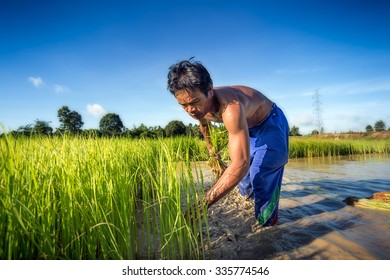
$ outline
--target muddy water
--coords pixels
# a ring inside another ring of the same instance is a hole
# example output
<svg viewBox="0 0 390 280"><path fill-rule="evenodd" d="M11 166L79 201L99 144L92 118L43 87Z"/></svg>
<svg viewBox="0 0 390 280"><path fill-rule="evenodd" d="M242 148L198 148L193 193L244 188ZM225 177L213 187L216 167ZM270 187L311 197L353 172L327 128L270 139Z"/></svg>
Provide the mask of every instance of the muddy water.
<svg viewBox="0 0 390 280"><path fill-rule="evenodd" d="M262 228L257 225L253 215L253 201L246 200L238 194L236 189L209 209L209 220L211 241L209 246L210 252L209 257L213 259L334 259L338 260L349 259L390 259L390 212L364 209L347 205L342 201L349 196L353 196L361 198L371 196L373 192L390 191L390 155L372 155L366 156L335 158L299 159L291 159L286 167L281 194L279 218L279 222L277 226L269 228Z"/></svg>

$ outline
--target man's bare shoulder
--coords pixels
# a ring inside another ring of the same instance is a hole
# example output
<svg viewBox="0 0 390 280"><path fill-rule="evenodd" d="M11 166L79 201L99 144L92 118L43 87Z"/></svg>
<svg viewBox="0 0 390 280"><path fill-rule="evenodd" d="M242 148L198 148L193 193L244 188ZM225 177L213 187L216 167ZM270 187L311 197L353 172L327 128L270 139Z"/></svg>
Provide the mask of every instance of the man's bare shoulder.
<svg viewBox="0 0 390 280"><path fill-rule="evenodd" d="M253 126L259 122L267 115L270 110L272 106L272 102L264 95L260 92L252 88L245 86L240 85L232 86L219 87L215 88L216 95L218 99L221 106L220 112L224 120L224 112L240 112L241 117L246 118L249 128ZM236 111L235 105L239 105L240 110ZM227 110L230 106L232 110Z"/></svg>

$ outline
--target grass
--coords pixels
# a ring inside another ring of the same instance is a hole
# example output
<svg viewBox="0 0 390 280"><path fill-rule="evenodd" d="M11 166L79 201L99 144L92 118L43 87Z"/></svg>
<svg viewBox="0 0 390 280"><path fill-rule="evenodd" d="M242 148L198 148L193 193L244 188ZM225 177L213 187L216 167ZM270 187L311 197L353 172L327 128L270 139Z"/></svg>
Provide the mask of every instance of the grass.
<svg viewBox="0 0 390 280"><path fill-rule="evenodd" d="M158 140L88 139L74 137L56 138L17 138L8 137L0 139L0 223L4 226L0 238L0 259L196 259L204 257L203 225L207 222L207 216L197 219L197 223L190 223L184 214L189 211L188 205L197 205L196 200L203 195L202 184L194 180L194 170L190 165L204 147L190 138ZM199 208L194 213L200 213Z"/></svg>

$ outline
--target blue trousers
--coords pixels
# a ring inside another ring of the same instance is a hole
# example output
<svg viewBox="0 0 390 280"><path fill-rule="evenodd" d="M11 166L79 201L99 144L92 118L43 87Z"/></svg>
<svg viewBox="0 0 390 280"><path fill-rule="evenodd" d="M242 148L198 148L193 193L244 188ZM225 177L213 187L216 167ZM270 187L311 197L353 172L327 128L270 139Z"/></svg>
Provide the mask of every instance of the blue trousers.
<svg viewBox="0 0 390 280"><path fill-rule="evenodd" d="M282 110L274 104L272 109L268 116L259 124L249 129L250 143L250 168L246 175L238 185L241 195L254 199L255 209L255 216L259 223L264 226L276 225L278 218L278 207L284 167L288 160L288 149L289 129L287 120Z"/></svg>

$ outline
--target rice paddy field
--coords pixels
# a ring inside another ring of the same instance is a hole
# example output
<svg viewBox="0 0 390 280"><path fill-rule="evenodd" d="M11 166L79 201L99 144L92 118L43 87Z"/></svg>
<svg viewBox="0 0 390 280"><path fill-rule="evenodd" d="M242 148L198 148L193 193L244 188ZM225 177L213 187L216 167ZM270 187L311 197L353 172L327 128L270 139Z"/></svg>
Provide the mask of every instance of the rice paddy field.
<svg viewBox="0 0 390 280"><path fill-rule="evenodd" d="M205 193L202 169L197 167L196 162L207 160L207 150L203 141L189 137L149 140L90 138L74 137L52 138L47 137L15 138L9 136L0 138L0 223L3 229L0 234L0 259L193 259L203 259L207 256L208 240L208 217L200 213L206 211L197 202ZM294 138L290 138L290 157L310 157L378 153L390 153L390 143L389 139L372 139L346 140Z"/></svg>
<svg viewBox="0 0 390 280"><path fill-rule="evenodd" d="M0 234L0 259L196 259L203 258L205 243L201 231L207 215L194 222L189 222L186 216L196 217L200 211L195 201L203 194L201 180L195 180L199 175L194 174L190 163L205 154L200 150L202 145L188 138L157 140L95 139L73 138L30 138L20 139L6 138L0 140L0 223L3 229ZM189 214L191 204L195 206Z"/></svg>
<svg viewBox="0 0 390 280"><path fill-rule="evenodd" d="M384 153L390 153L390 138L380 139L365 138L349 139L333 139L325 138L303 137L290 137L289 154L289 158L316 157L339 156Z"/></svg>

